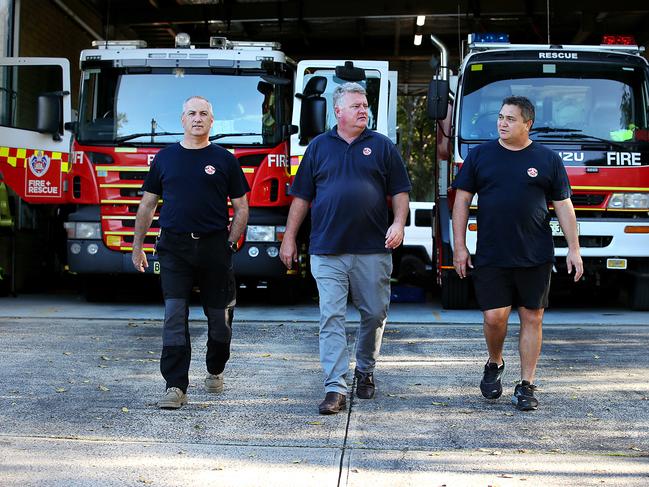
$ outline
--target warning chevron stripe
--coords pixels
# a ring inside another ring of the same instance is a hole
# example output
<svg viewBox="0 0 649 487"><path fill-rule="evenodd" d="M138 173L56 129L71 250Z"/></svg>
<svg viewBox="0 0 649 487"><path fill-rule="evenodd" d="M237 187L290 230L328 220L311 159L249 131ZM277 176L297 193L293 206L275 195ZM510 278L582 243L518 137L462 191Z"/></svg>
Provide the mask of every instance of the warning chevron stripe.
<svg viewBox="0 0 649 487"><path fill-rule="evenodd" d="M43 153L52 161L60 161L61 171L64 172L69 172L70 165L69 162L69 153L57 151L42 151L38 149L28 148L18 148L14 147L0 146L0 164L5 163L13 167L21 167L25 168L27 165L27 158L37 153Z"/></svg>

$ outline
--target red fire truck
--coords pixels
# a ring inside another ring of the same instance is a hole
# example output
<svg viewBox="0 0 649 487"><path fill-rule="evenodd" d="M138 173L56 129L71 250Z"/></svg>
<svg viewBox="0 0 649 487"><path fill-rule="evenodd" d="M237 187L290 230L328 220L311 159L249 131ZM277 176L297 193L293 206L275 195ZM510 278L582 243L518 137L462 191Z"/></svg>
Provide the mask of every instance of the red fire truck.
<svg viewBox="0 0 649 487"><path fill-rule="evenodd" d="M536 117L530 137L558 152L566 167L574 193L572 200L577 214L579 237L586 274L581 285L613 292L626 287L633 309L649 309L649 65L632 38L606 35L602 45L512 45L505 34L472 34L469 38L458 76L449 76L444 47L433 35L432 39L442 52L440 74L431 83L429 91L429 116L438 120L437 185L434 226L438 283L442 286L442 303L445 308L465 308L470 304L470 286L467 281L458 279L453 268L453 243L451 217L454 194L451 185L468 152L479 144L497 137L496 123L502 100L509 95L527 96L535 103ZM554 214L550 224L554 238L556 261L555 283L565 275L566 242ZM472 203L466 240L471 252L475 251L477 232L476 209L479 202L476 197Z"/></svg>
<svg viewBox="0 0 649 487"><path fill-rule="evenodd" d="M287 191L308 141L334 124L331 94L337 85L353 79L366 87L370 106L370 128L394 137L390 130L389 106L396 113L396 79L385 61L303 61L295 65L274 42L239 42L212 37L209 48L195 48L186 34L179 34L174 48L149 48L141 41L97 41L80 55L81 80L78 113L71 112L69 65L66 59L6 58L0 60L3 71L0 137L0 171L18 204L12 206L47 207L47 221L53 213L63 220L68 239L63 243L70 272L87 275L134 273L130 259L136 210L141 196L140 187L159 148L182 139L180 113L183 100L198 93L211 101L216 115L211 140L229 149L238 159L251 188L248 198L251 210L247 231L234 261L235 272L242 281L279 282L286 286L306 274L306 238L301 246L303 263L294 275L288 275L278 255L290 201ZM152 254L158 231L156 217L145 239L145 251ZM160 272L156 256L151 254L149 272Z"/></svg>

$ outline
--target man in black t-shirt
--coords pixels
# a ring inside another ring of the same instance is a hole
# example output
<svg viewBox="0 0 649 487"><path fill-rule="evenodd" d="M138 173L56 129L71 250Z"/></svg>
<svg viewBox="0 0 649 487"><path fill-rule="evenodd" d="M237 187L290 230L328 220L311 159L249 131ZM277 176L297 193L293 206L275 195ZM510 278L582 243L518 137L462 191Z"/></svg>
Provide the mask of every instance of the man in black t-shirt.
<svg viewBox="0 0 649 487"><path fill-rule="evenodd" d="M498 119L499 139L482 144L470 152L453 184L456 194L453 208L454 266L460 278L465 278L469 269L475 267L472 273L478 304L483 312L485 337L489 354L480 386L483 397L496 400L502 393L501 379L505 369L502 353L511 306L517 306L521 325L519 344L521 367L521 381L516 385L512 401L519 410L537 410L538 401L534 394L534 378L542 341L542 322L544 310L547 306L554 252L547 201L551 201L568 244L566 260L568 273L575 269L574 282L578 281L583 273L575 214L570 197L571 191L565 168L559 155L528 137L534 118L534 105L525 97L508 97L503 102ZM473 262L466 246L466 234L469 210L474 194L478 195L477 225L478 229L476 254Z"/></svg>
<svg viewBox="0 0 649 487"><path fill-rule="evenodd" d="M356 83L345 83L335 89L333 96L337 125L329 131L318 136L309 144L290 191L293 197L280 253L281 260L290 269L297 259L296 234L311 205L311 232L310 239L311 271L317 283L320 301L320 361L325 374L325 399L319 406L319 414L334 414L346 408L347 385L345 379L349 366L345 325L345 314L349 292L362 317L356 342L356 398L371 399L375 391L373 372L379 352L390 299L391 250L402 244L411 187L404 164L393 143L386 137L367 128L369 112L365 89ZM394 220L389 224L387 198L391 194Z"/></svg>
<svg viewBox="0 0 649 487"><path fill-rule="evenodd" d="M181 120L184 130L184 139L161 150L155 157L142 188L144 192L137 212L132 257L136 270L143 273L148 264L143 248L144 238L152 222L159 199L163 200L159 221L161 232L156 246L161 268L161 281L165 304L162 352L160 366L166 385L166 392L157 405L165 409L177 409L187 402L188 375L191 357L191 345L188 325L189 299L194 283L199 284L201 301L208 320L208 332L206 362L208 373L204 383L208 392L217 393L223 391L223 372L230 355L231 329L236 290L232 268L232 253L237 250L237 243L247 224L248 210L246 193L250 190L236 158L226 150L209 142L209 134L214 120L211 104L202 97L195 96L185 100ZM234 210L233 221L229 224L228 196Z"/></svg>

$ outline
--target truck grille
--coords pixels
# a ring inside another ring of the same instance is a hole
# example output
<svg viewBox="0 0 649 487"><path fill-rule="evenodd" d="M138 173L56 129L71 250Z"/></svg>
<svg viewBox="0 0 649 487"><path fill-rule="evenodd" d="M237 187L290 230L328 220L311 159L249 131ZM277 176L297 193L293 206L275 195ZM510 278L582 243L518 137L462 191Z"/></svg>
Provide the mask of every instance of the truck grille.
<svg viewBox="0 0 649 487"><path fill-rule="evenodd" d="M606 247L610 244L612 240L612 236L579 236L579 242L580 246L584 248L602 248ZM556 236L552 238L553 240L555 248L564 248L568 247L567 241L564 237Z"/></svg>
<svg viewBox="0 0 649 487"><path fill-rule="evenodd" d="M599 206L603 203L605 199L605 195L599 194L574 194L570 197L574 206Z"/></svg>

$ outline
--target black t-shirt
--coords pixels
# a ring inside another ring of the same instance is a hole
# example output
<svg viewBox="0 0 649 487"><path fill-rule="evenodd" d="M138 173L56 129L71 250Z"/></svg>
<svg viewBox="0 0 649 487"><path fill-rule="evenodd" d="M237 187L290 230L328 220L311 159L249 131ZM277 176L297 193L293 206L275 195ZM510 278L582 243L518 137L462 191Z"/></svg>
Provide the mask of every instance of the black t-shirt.
<svg viewBox="0 0 649 487"><path fill-rule="evenodd" d="M507 150L496 140L481 145L470 151L452 187L478 194L478 213L477 217L478 233L477 248L474 262L475 266L530 267L554 261L554 251L547 202L565 200L571 196L571 189L565 168L559 155L541 144L534 142L520 151Z"/></svg>
<svg viewBox="0 0 649 487"><path fill-rule="evenodd" d="M411 187L405 166L394 144L385 136L367 129L350 144L340 137L335 126L332 130L320 135L310 142L289 193L312 203L310 250L311 255L351 253L363 254L389 252L385 247L385 236L388 226L388 215L387 196L410 191Z"/></svg>
<svg viewBox="0 0 649 487"><path fill-rule="evenodd" d="M187 149L177 142L161 150L154 158L149 172L142 186L142 190L162 196L163 203L160 213L160 227L173 232L183 233L188 232L207 233L227 228L229 221L227 198L240 198L250 189L237 160L230 152L219 146L213 144L201 149Z"/></svg>

